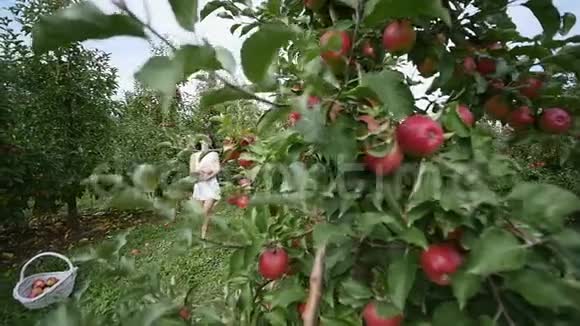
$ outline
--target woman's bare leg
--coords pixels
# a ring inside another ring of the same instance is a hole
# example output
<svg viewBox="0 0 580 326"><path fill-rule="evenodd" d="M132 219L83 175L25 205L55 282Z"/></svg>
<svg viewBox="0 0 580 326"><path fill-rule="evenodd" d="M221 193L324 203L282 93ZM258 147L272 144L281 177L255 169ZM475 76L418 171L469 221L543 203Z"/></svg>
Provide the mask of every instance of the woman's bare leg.
<svg viewBox="0 0 580 326"><path fill-rule="evenodd" d="M206 235L210 220L211 214L212 209L215 201L213 199L209 199L205 201L204 200L202 206L203 208L204 220L201 231L201 238L204 239L206 238Z"/></svg>

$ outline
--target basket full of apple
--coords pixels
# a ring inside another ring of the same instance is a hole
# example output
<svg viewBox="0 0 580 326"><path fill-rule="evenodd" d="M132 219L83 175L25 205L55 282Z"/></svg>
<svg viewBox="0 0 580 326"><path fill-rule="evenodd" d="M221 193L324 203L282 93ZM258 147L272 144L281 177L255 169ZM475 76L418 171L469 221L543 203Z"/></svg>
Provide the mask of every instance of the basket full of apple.
<svg viewBox="0 0 580 326"><path fill-rule="evenodd" d="M20 274L20 279L14 288L13 293L13 297L29 309L38 309L43 308L51 304L64 300L72 293L78 268L74 266L68 258L60 254L52 252L45 252L37 255L30 259L23 267ZM28 276L25 275L27 269L33 261L45 256L50 256L59 258L65 261L68 265L68 269L64 271L39 273Z"/></svg>

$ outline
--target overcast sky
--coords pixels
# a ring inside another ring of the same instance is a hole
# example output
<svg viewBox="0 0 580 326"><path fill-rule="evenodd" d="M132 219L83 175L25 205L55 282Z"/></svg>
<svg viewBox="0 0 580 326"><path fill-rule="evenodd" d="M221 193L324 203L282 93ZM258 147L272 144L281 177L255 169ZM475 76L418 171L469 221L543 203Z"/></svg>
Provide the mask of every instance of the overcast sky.
<svg viewBox="0 0 580 326"><path fill-rule="evenodd" d="M196 30L195 34L182 29L177 23L174 18L167 0L126 0L130 8L142 17L146 17L145 3L149 8L152 26L163 34L168 35L175 41L179 43L195 43L199 40L205 38L212 44L222 46L230 50L236 59L239 67L240 57L239 53L243 40L236 36L231 35L229 28L234 23L230 20L218 18L215 13L196 25ZM118 81L121 89L128 90L132 88L134 83L133 75L150 55L148 42L142 39L125 37L117 37L111 39L85 42L88 46L100 49L111 54L112 63L118 70L119 77ZM539 23L527 8L520 6L510 6L509 13L521 33L526 36L534 36L542 31ZM580 0L553 0L561 12L574 12L580 20ZM104 10L111 13L115 8L109 0L91 0ZM10 5L14 0L0 0L0 6L4 7ZM570 34L580 34L580 21L573 29ZM210 0L200 0L199 8L201 9ZM416 94L424 91L424 87L420 87L413 90ZM238 68L238 77L243 76L241 68ZM254 4L261 0L254 0Z"/></svg>

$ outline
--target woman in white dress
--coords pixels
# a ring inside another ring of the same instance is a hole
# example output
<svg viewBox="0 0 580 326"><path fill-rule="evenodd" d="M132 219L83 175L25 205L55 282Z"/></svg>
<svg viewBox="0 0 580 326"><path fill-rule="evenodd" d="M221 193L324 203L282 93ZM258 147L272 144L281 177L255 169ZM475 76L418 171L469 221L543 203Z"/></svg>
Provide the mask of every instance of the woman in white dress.
<svg viewBox="0 0 580 326"><path fill-rule="evenodd" d="M220 170L220 162L218 153L209 150L209 143L206 141L201 141L201 151L195 152L190 156L190 173L197 176L198 182L194 185L193 198L194 199L199 201L203 209L204 219L201 231L201 238L205 239L210 220L211 212L217 201L221 198L219 185L216 177Z"/></svg>

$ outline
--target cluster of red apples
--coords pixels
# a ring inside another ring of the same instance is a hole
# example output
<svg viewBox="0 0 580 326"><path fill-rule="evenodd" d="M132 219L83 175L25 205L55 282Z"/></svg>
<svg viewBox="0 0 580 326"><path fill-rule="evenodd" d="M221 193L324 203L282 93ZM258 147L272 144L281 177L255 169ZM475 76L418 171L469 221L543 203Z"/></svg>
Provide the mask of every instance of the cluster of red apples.
<svg viewBox="0 0 580 326"><path fill-rule="evenodd" d="M59 279L55 277L50 277L45 280L43 279L37 279L33 282L32 287L32 289L28 297L31 298L35 298L39 296L45 292L48 289L52 287L59 282Z"/></svg>
<svg viewBox="0 0 580 326"><path fill-rule="evenodd" d="M253 161L246 159L240 157L246 147L252 144L257 140L254 134L249 134L242 137L238 142L231 139L226 139L223 144L224 146L224 156L225 154L224 162L232 161L236 161L241 168L246 169L250 168L254 165ZM250 200L249 196L243 193L239 193L233 195L227 199L227 203L238 207L244 209L248 207ZM251 187L251 182L248 178L243 178L238 181L240 187L242 190Z"/></svg>
<svg viewBox="0 0 580 326"><path fill-rule="evenodd" d="M428 280L440 286L449 286L451 282L451 277L460 267L464 261L458 241L462 235L462 231L459 229L452 232L447 235L448 242L440 244L433 244L423 251L420 260L420 264ZM258 271L263 278L267 280L279 280L290 272L290 257L284 248L278 247L267 249L260 254L258 265ZM397 326L402 324L403 318L402 314L385 318L380 315L377 311L376 302L370 301L363 309L362 316L367 326L379 326L383 325L392 326ZM301 302L297 307L300 314L303 315L306 304Z"/></svg>
<svg viewBox="0 0 580 326"><path fill-rule="evenodd" d="M369 170L380 176L387 175L395 171L401 164L405 155L417 158L427 157L436 151L444 143L443 130L439 123L424 115L413 115L404 120L397 128L395 140L391 151L383 157L377 157L367 153L363 159ZM519 133L536 125L542 131L551 134L565 134L572 126L572 118L568 112L561 108L546 108L538 116L528 105L515 106L502 91L506 88L504 80L488 79L489 91L483 107L489 118L506 123ZM330 66L342 65L355 56L351 55L353 43L349 32L341 30L328 30L320 38L320 45L323 50L321 57ZM385 51L398 55L408 53L414 46L417 38L416 31L409 20L396 20L387 25L383 31L382 44ZM486 56L475 57L468 56L463 59L463 67L459 67L461 73L472 74L478 73L485 78L496 72L497 64L494 58ZM539 97L544 84L541 77L532 75L514 83L513 89L517 89L521 97L533 100ZM427 57L418 67L423 75L429 76L437 71L437 59ZM374 47L371 40L365 39L360 44L360 51L363 55L372 59L377 58L378 49ZM457 113L466 125L471 126L475 123L475 117L467 106L459 105ZM294 126L301 118L300 112L294 111L288 117L289 125ZM309 96L307 106L311 109L320 104L322 100L316 96ZM312 10L318 10L314 4L322 1L306 1L305 6ZM497 50L503 48L499 42L488 46L489 50ZM330 113L336 115L334 108L341 108L340 104L334 103ZM372 131L370 121L365 121L369 126L369 131ZM358 118L363 121L368 116Z"/></svg>
<svg viewBox="0 0 580 326"><path fill-rule="evenodd" d="M425 158L435 153L444 144L444 131L440 123L425 115L416 114L408 117L396 126L392 136L393 142L387 154L383 156L375 156L366 151L363 160L368 170L379 176L389 175L398 169L406 156L414 158ZM489 90L483 106L489 118L508 124L515 130L520 132L535 126L544 132L551 134L563 134L571 128L572 118L566 110L559 108L550 108L535 112L528 106L518 106L503 93L507 88L504 81L488 78ZM446 242L429 245L421 254L420 265L427 279L439 286L449 286L453 275L464 262L463 251L459 243L462 236L462 229L457 229L447 235ZM353 43L349 32L340 30L328 30L320 37L321 57L330 66L344 65L352 57ZM383 31L382 44L385 51L397 55L408 53L413 47L416 41L416 31L409 20L396 20L387 25ZM284 248L276 247L264 250L259 257L258 271L262 277L268 280L277 280L288 274L290 267L290 257ZM463 73L470 75L478 73L485 78L495 73L497 68L497 62L493 57L483 56L478 57L466 56L458 69ZM371 299L361 313L366 326L397 326L402 324L404 317L400 315L384 317L378 313L377 303ZM534 100L540 96L544 83L540 76L529 75L509 86L518 91L520 97ZM437 72L437 60L433 58L426 58L417 66L420 73L427 78ZM476 119L470 108L463 104L456 107L458 116L466 126L472 127L475 123ZM372 40L361 40L359 52L364 56L371 59L377 59L379 50L373 46ZM305 0L305 7L316 12L324 5L324 1L316 0ZM357 119L366 122L370 132L380 126L372 117L364 116ZM288 124L293 127L301 118L300 112L294 111L288 115ZM321 98L314 96L308 96L307 107L313 109L321 104ZM343 108L334 102L330 110L330 117L333 121ZM302 302L298 307L299 314L303 314L306 304ZM489 45L489 50L497 50L502 44ZM248 167L239 162L242 167Z"/></svg>

